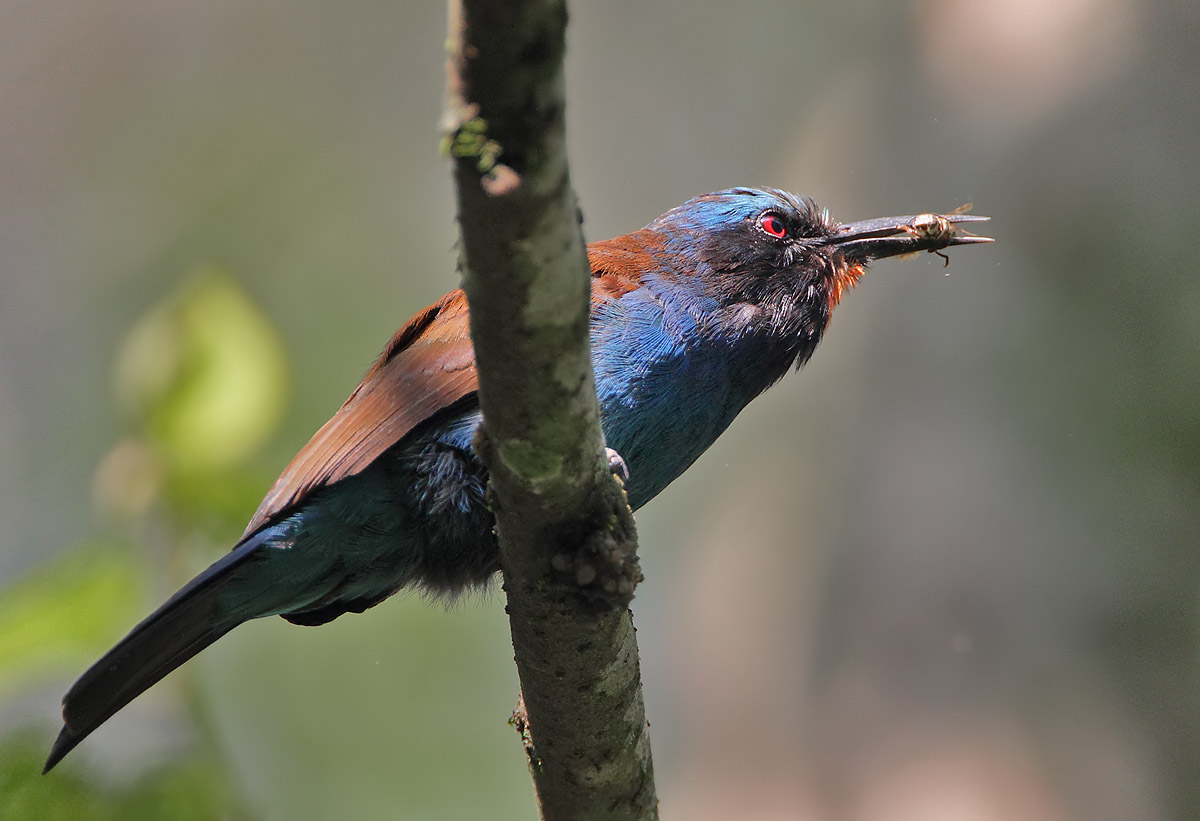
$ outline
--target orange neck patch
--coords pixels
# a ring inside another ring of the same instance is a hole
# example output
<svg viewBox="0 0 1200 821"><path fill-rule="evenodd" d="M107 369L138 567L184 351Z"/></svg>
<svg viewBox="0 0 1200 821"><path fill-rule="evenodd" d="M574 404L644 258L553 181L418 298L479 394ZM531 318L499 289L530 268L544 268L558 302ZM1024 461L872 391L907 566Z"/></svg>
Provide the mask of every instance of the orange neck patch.
<svg viewBox="0 0 1200 821"><path fill-rule="evenodd" d="M865 272L865 265L858 263L839 265L834 275L830 295L830 305L831 309L837 306L845 293L856 285Z"/></svg>

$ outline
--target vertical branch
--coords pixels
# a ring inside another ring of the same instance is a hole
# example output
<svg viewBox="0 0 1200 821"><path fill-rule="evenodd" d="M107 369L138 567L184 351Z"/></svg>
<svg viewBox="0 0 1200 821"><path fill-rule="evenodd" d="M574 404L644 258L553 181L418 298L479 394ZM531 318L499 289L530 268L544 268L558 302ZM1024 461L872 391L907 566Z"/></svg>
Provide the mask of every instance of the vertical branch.
<svg viewBox="0 0 1200 821"><path fill-rule="evenodd" d="M484 427L475 447L489 469L511 629L523 700L517 714L543 819L653 819L657 811L634 628L628 606L640 575L632 515L605 458L589 350L590 271L580 228L580 213L569 179L565 147L563 60L567 11L562 0L527 0L499 3L482 0L450 0L448 81L445 119L446 145L453 159L462 241L462 266L477 360Z"/></svg>

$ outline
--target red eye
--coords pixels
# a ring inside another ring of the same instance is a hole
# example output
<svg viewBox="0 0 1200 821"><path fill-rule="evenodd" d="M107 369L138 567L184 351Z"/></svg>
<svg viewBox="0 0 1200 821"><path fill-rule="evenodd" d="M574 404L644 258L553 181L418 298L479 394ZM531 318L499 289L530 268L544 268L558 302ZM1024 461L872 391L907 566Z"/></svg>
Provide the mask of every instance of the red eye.
<svg viewBox="0 0 1200 821"><path fill-rule="evenodd" d="M759 217L758 224L759 228L772 237L780 239L785 238L787 234L787 230L781 219L773 214L767 213Z"/></svg>

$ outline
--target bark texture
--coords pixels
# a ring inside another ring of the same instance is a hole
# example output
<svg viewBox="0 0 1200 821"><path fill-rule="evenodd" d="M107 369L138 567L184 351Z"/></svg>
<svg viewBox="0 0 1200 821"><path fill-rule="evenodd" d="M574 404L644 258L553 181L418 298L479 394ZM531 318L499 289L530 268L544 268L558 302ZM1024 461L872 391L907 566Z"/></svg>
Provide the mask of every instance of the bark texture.
<svg viewBox="0 0 1200 821"><path fill-rule="evenodd" d="M640 577L632 515L605 457L589 349L590 274L565 152L563 60L567 9L556 0L496 3L479 0L450 0L445 145L453 160L462 240L461 261L479 375L484 427L475 445L491 474L490 498L496 516L509 618L523 698L513 719L525 743L542 819L653 819L658 814L634 627L628 605Z"/></svg>

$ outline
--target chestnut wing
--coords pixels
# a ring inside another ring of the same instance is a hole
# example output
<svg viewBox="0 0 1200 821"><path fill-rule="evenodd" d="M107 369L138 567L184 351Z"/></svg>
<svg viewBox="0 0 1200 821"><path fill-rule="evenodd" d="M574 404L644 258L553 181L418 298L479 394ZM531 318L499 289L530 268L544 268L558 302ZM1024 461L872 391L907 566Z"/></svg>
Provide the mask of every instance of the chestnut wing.
<svg viewBox="0 0 1200 821"><path fill-rule="evenodd" d="M372 369L332 418L308 441L279 477L248 524L243 539L306 498L314 490L360 472L423 421L477 390L475 359L469 335L467 304L462 290L455 290L411 319L394 336Z"/></svg>

